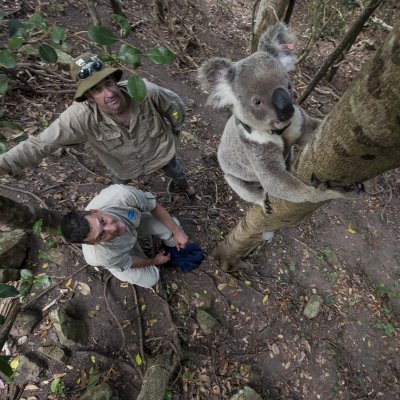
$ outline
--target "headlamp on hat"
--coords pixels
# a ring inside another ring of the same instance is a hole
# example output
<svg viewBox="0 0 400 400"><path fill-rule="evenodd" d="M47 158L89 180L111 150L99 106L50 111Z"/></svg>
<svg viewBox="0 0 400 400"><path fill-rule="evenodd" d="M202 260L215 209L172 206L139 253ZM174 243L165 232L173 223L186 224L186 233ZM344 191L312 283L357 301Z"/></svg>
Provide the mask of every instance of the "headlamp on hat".
<svg viewBox="0 0 400 400"><path fill-rule="evenodd" d="M83 59L79 59L76 63L77 65L81 67L81 68L76 77L76 80L85 80L91 77L93 72L96 71L96 72L100 71L103 67L103 63L96 57L90 57L90 61L86 63Z"/></svg>
<svg viewBox="0 0 400 400"><path fill-rule="evenodd" d="M123 71L120 69L112 67L100 61L97 55L91 53L87 53L80 56L71 63L71 74L72 78L77 84L77 90L75 94L74 99L79 102L82 102L86 100L85 93L104 79L111 75L118 81L122 78Z"/></svg>

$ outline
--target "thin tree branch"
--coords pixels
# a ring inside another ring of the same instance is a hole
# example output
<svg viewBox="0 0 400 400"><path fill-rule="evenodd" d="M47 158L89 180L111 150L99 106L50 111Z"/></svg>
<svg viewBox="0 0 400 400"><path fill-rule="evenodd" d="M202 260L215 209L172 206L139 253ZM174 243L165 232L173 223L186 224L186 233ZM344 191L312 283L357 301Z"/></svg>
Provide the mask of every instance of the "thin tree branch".
<svg viewBox="0 0 400 400"><path fill-rule="evenodd" d="M301 104L305 101L313 89L318 83L322 79L329 68L337 59L347 47L352 44L364 26L366 22L375 10L382 2L384 0L371 0L370 2L361 13L355 22L335 49L330 55L325 62L318 71L312 80L302 94L298 100L298 103Z"/></svg>

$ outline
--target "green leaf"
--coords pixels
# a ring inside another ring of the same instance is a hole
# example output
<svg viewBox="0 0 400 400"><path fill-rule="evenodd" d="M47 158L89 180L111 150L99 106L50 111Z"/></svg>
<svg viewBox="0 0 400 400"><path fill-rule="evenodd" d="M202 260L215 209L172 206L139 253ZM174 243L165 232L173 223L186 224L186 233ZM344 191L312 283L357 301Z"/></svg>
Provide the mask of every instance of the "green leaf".
<svg viewBox="0 0 400 400"><path fill-rule="evenodd" d="M0 51L0 66L2 66L6 68L13 68L15 67L17 63L17 59L15 54L9 50L7 49Z"/></svg>
<svg viewBox="0 0 400 400"><path fill-rule="evenodd" d="M62 392L61 378L59 377L53 380L50 387L51 393L56 394L58 394Z"/></svg>
<svg viewBox="0 0 400 400"><path fill-rule="evenodd" d="M99 382L101 376L100 374L95 368L91 367L88 374L89 375L88 380L87 387L94 386Z"/></svg>
<svg viewBox="0 0 400 400"><path fill-rule="evenodd" d="M13 129L21 130L22 132L23 128L19 124L12 121L2 120L0 120L0 127L8 128Z"/></svg>
<svg viewBox="0 0 400 400"><path fill-rule="evenodd" d="M13 374L13 371L10 365L9 366L8 358L4 356L0 356L0 372L4 374L6 377L11 378Z"/></svg>
<svg viewBox="0 0 400 400"><path fill-rule="evenodd" d="M8 31L9 37L11 37L17 34L20 34L24 29L24 25L18 20L11 19L13 20L9 20L7 26L8 24Z"/></svg>
<svg viewBox="0 0 400 400"><path fill-rule="evenodd" d="M142 102L146 97L147 91L147 89L143 79L137 76L133 76L128 79L127 88L129 94L134 101L138 103Z"/></svg>
<svg viewBox="0 0 400 400"><path fill-rule="evenodd" d="M117 40L116 36L108 29L102 26L91 26L87 32L88 37L96 43L100 45L110 45L116 42Z"/></svg>
<svg viewBox="0 0 400 400"><path fill-rule="evenodd" d="M66 36L65 31L64 29L58 26L54 26L51 32L51 41L54 43L60 44L65 41Z"/></svg>
<svg viewBox="0 0 400 400"><path fill-rule="evenodd" d="M7 148L4 143L3 144L0 140L0 154L2 154L6 152L7 152Z"/></svg>
<svg viewBox="0 0 400 400"><path fill-rule="evenodd" d="M13 286L2 283L0 283L0 298L14 297L19 295L20 294L18 290L14 287Z"/></svg>
<svg viewBox="0 0 400 400"><path fill-rule="evenodd" d="M41 260L47 260L49 257L48 253L46 251L40 250L39 250L38 254L38 258Z"/></svg>
<svg viewBox="0 0 400 400"><path fill-rule="evenodd" d="M26 27L29 29L36 28L43 29L47 29L48 27L48 23L40 14L34 13L31 17L29 21L26 23Z"/></svg>
<svg viewBox="0 0 400 400"><path fill-rule="evenodd" d="M113 64L112 63L116 62L116 60L113 56L106 54L100 54L98 57L101 61L109 63Z"/></svg>
<svg viewBox="0 0 400 400"><path fill-rule="evenodd" d="M325 297L325 303L328 305L334 305L335 303L335 298L332 296L329 295Z"/></svg>
<svg viewBox="0 0 400 400"><path fill-rule="evenodd" d="M57 247L57 243L52 240L47 240L46 243L46 247L49 249L55 248Z"/></svg>
<svg viewBox="0 0 400 400"><path fill-rule="evenodd" d="M3 11L0 11L0 24L1 24L4 18L5 14Z"/></svg>
<svg viewBox="0 0 400 400"><path fill-rule="evenodd" d="M13 141L16 143L18 143L23 141L29 138L28 137L26 134L18 134L18 135L13 137Z"/></svg>
<svg viewBox="0 0 400 400"><path fill-rule="evenodd" d="M21 269L20 272L20 276L22 280L27 280L31 282L32 282L33 277L33 273L30 270L26 269Z"/></svg>
<svg viewBox="0 0 400 400"><path fill-rule="evenodd" d="M50 231L52 235L56 236L60 236L62 235L61 228L60 226L57 226L57 228L49 228L49 233Z"/></svg>
<svg viewBox="0 0 400 400"><path fill-rule="evenodd" d="M138 68L140 65L142 54L140 50L129 45L125 44L123 44L120 48L117 54L117 59L127 64L130 64L134 66L134 68Z"/></svg>
<svg viewBox="0 0 400 400"><path fill-rule="evenodd" d="M135 357L135 361L138 366L141 366L142 364L142 359L140 354L138 353Z"/></svg>
<svg viewBox="0 0 400 400"><path fill-rule="evenodd" d="M4 95L7 92L8 88L8 81L4 81L6 82L0 82L0 95Z"/></svg>
<svg viewBox="0 0 400 400"><path fill-rule="evenodd" d="M6 319L3 315L0 314L0 323L1 325L4 324L4 323Z"/></svg>
<svg viewBox="0 0 400 400"><path fill-rule="evenodd" d="M121 27L121 36L124 38L128 37L131 31L131 25L129 21L125 18L117 14L113 14L112 17L117 24Z"/></svg>
<svg viewBox="0 0 400 400"><path fill-rule="evenodd" d="M162 400L173 400L173 396L171 391L166 391L164 395L164 399Z"/></svg>
<svg viewBox="0 0 400 400"><path fill-rule="evenodd" d="M389 335L395 331L395 327L390 323L388 323L384 326L384 330L387 335Z"/></svg>
<svg viewBox="0 0 400 400"><path fill-rule="evenodd" d="M43 221L42 219L38 219L34 224L32 228L34 234L36 235L40 235L40 234L43 230L43 225L42 227Z"/></svg>
<svg viewBox="0 0 400 400"><path fill-rule="evenodd" d="M45 288L47 288L51 286L51 283L49 277L46 275L42 275L35 279L34 278L33 284L36 286L42 286Z"/></svg>
<svg viewBox="0 0 400 400"><path fill-rule="evenodd" d="M19 287L19 291L21 296L23 297L28 295L30 291L32 286L32 282L28 280L22 280L22 281Z"/></svg>
<svg viewBox="0 0 400 400"><path fill-rule="evenodd" d="M11 37L8 42L8 49L14 51L18 49L23 43L25 39L17 35L15 35Z"/></svg>
<svg viewBox="0 0 400 400"><path fill-rule="evenodd" d="M175 58L175 54L168 49L163 47L155 47L155 48L149 51L146 55L151 62L157 65L162 65L171 63Z"/></svg>
<svg viewBox="0 0 400 400"><path fill-rule="evenodd" d="M39 47L39 53L41 57L44 61L52 63L56 63L58 59L58 56L56 52L52 47L47 44L41 44Z"/></svg>

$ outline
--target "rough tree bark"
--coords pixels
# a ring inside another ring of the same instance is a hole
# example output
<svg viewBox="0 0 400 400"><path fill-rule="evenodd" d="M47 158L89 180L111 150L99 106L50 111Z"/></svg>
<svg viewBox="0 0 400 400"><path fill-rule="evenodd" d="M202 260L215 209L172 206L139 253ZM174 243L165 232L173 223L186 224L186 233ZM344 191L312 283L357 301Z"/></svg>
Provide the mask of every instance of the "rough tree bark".
<svg viewBox="0 0 400 400"><path fill-rule="evenodd" d="M56 227L59 225L60 219L60 215L53 211L43 208L37 208L33 206L22 204L6 197L0 195L0 224L3 224L19 228L26 228L30 229L37 220L42 219L43 226Z"/></svg>
<svg viewBox="0 0 400 400"><path fill-rule="evenodd" d="M313 137L301 153L294 168L294 172L304 183L309 183L313 173L319 180L344 185L350 185L376 176L386 171L400 166L400 85L400 23L397 23L383 45L375 54L372 59L361 71L358 78L315 132ZM239 263L241 258L262 242L261 235L263 231L274 231L295 225L313 213L321 204L301 203L292 203L270 197L273 213L267 216L259 206L253 206L214 251L213 255L225 270Z"/></svg>
<svg viewBox="0 0 400 400"><path fill-rule="evenodd" d="M252 32L251 47L251 51L252 53L256 51L261 34L270 26L276 23L277 21L284 20L288 7L291 9L293 0L261 0L258 9L257 14L255 18L254 25ZM256 8L258 0L254 5ZM288 5L291 4L291 7Z"/></svg>
<svg viewBox="0 0 400 400"><path fill-rule="evenodd" d="M308 96L317 84L323 77L331 66L348 51L367 21L376 9L382 2L384 0L371 0L367 6L364 9L338 45L335 49L329 56L305 89L298 100L300 105Z"/></svg>

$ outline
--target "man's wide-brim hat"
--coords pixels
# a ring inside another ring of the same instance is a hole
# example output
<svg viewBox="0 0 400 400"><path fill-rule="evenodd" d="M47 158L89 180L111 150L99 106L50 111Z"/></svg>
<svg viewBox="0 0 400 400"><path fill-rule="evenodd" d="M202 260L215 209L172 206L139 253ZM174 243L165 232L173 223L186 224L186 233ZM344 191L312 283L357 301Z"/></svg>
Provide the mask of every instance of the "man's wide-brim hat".
<svg viewBox="0 0 400 400"><path fill-rule="evenodd" d="M100 61L96 55L91 53L87 53L82 55L75 59L73 63L71 63L70 69L71 75L73 80L77 82L78 86L74 98L76 102L81 102L86 101L85 92L90 89L96 85L108 76L113 75L118 82L120 80L123 74L122 70L112 67L106 64L101 62L102 68L95 70L89 66L96 61ZM86 68L90 68L90 75L85 79L79 79L78 74Z"/></svg>

